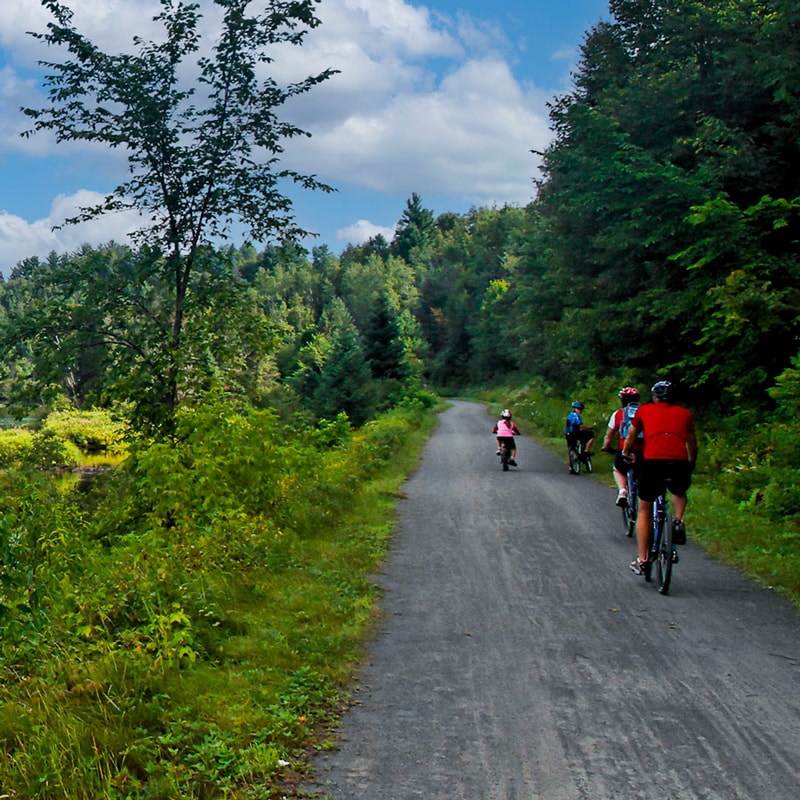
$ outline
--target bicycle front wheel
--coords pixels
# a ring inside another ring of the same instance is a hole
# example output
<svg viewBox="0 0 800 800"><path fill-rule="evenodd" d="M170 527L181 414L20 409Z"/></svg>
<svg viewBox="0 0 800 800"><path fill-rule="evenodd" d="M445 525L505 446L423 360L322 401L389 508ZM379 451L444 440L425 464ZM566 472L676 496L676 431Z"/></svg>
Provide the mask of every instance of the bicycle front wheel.
<svg viewBox="0 0 800 800"><path fill-rule="evenodd" d="M670 587L673 565L673 540L672 519L669 512L665 511L661 521L662 529L658 538L658 547L656 556L657 578L658 591L662 594L667 595Z"/></svg>
<svg viewBox="0 0 800 800"><path fill-rule="evenodd" d="M629 499L627 504L621 507L624 530L627 537L632 537L635 531L636 519L636 508L632 506Z"/></svg>

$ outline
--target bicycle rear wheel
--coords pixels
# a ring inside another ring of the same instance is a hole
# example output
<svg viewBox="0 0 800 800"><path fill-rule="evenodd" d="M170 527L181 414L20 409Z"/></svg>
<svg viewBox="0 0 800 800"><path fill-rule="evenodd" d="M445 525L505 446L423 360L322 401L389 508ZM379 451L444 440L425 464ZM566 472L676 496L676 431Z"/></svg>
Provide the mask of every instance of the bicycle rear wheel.
<svg viewBox="0 0 800 800"><path fill-rule="evenodd" d="M580 456L577 450L574 446L570 446L568 452L570 473L575 474L580 474L581 464Z"/></svg>
<svg viewBox="0 0 800 800"><path fill-rule="evenodd" d="M627 536L632 536L632 531L630 525L630 509L628 504L621 506L623 526L625 530Z"/></svg>
<svg viewBox="0 0 800 800"><path fill-rule="evenodd" d="M632 537L634 533L635 529L638 510L638 498L635 481L629 475L627 485L628 489L627 502L622 508L623 520L627 537Z"/></svg>
<svg viewBox="0 0 800 800"><path fill-rule="evenodd" d="M660 516L662 529L657 540L656 566L657 572L657 586L660 593L666 595L669 591L671 580L673 565L672 553L673 549L673 540L672 519L669 511L665 508L664 513Z"/></svg>

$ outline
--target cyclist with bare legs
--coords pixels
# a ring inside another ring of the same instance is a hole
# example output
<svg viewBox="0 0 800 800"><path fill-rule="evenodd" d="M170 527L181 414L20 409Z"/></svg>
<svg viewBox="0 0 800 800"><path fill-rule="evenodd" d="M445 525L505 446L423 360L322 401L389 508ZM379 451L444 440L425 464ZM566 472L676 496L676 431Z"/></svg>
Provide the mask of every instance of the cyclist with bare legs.
<svg viewBox="0 0 800 800"><path fill-rule="evenodd" d="M687 504L687 495L697 456L697 441L693 416L689 410L672 402L673 386L669 381L660 381L651 388L653 402L640 406L633 419L622 449L622 456L631 461L635 460L634 449L638 434L644 432L644 447L638 485L639 506L636 524L638 558L629 565L635 575L644 575L653 533L653 505L657 496L669 491L673 508L673 543L679 545L687 542L683 518Z"/></svg>
<svg viewBox="0 0 800 800"><path fill-rule="evenodd" d="M618 395L622 406L613 413L609 419L603 444L601 448L604 452L614 452L613 471L613 476L618 489L616 505L624 508L628 503L628 488L627 473L634 466L622 458L622 448L635 413L639 406L640 396L638 389L629 386L621 389ZM640 434L636 441L635 448L636 455L641 455L643 444L643 438ZM616 433L618 437L618 448L613 451L611 445Z"/></svg>

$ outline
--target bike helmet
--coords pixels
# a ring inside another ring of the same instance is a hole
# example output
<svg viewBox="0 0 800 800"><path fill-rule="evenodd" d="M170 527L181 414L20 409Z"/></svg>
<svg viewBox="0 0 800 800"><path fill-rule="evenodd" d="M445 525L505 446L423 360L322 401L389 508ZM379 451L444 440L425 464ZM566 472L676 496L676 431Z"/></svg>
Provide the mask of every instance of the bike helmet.
<svg viewBox="0 0 800 800"><path fill-rule="evenodd" d="M653 397L663 401L667 401L672 390L672 384L668 381L660 381L653 385L651 390Z"/></svg>
<svg viewBox="0 0 800 800"><path fill-rule="evenodd" d="M572 403L572 407L576 409L581 409L581 411L584 407L584 404L580 401L576 401Z"/></svg>
<svg viewBox="0 0 800 800"><path fill-rule="evenodd" d="M634 387L627 386L621 389L618 395L621 401L625 404L638 401L640 398L640 392Z"/></svg>
<svg viewBox="0 0 800 800"><path fill-rule="evenodd" d="M512 412L508 409L507 408L503 410L501 414L501 418L506 419L511 419L512 415Z"/></svg>

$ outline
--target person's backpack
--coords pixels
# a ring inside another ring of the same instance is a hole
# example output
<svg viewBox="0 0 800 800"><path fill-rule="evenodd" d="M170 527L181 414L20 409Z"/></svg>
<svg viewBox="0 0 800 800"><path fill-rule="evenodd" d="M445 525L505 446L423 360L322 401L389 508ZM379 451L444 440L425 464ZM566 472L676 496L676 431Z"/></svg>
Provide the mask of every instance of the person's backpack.
<svg viewBox="0 0 800 800"><path fill-rule="evenodd" d="M619 429L620 440L623 441L627 436L631 426L632 421L639 407L639 403L630 403L622 409L622 416ZM641 430L636 438L643 438L643 433Z"/></svg>

